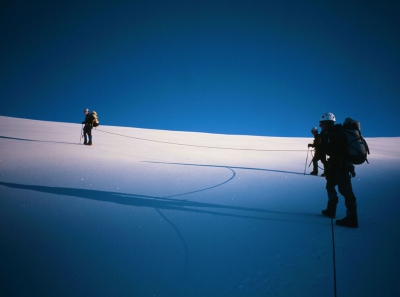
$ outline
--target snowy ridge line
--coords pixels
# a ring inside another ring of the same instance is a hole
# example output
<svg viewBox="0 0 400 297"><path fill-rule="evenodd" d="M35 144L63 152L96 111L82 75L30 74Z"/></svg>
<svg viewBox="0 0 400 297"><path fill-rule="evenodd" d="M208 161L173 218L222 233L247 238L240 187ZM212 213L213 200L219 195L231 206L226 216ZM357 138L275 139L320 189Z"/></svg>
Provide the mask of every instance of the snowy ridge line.
<svg viewBox="0 0 400 297"><path fill-rule="evenodd" d="M167 144L183 146L192 147L206 148L215 149L227 150L248 151L291 151L289 152L298 151L307 151L305 150L277 150L259 149L255 149L235 148L220 147L208 146L196 145L190 144L178 143L170 142L155 140L136 137L110 132L105 131L97 129L95 130L104 133L111 134L123 137L135 139L144 141L160 143Z"/></svg>

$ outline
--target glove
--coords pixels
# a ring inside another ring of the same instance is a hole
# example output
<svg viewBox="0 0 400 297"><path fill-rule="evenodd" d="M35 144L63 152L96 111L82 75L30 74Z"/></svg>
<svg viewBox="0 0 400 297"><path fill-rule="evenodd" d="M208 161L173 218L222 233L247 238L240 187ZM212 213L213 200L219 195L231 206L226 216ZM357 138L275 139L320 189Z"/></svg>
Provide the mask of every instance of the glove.
<svg viewBox="0 0 400 297"><path fill-rule="evenodd" d="M346 168L349 173L350 173L351 177L353 177L353 179L356 175L355 170L355 166L352 164L346 164Z"/></svg>
<svg viewBox="0 0 400 297"><path fill-rule="evenodd" d="M353 178L356 176L355 169L354 165L351 165L350 168L350 173Z"/></svg>

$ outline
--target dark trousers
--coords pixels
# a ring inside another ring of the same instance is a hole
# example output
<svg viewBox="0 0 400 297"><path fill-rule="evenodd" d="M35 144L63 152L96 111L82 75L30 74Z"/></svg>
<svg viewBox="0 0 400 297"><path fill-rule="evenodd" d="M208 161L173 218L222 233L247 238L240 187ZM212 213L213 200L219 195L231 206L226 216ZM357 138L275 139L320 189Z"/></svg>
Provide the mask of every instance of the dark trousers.
<svg viewBox="0 0 400 297"><path fill-rule="evenodd" d="M92 128L90 126L86 125L85 126L83 129L84 135L84 143L89 143L87 142L91 143L92 141L92 133L91 135Z"/></svg>
<svg viewBox="0 0 400 297"><path fill-rule="evenodd" d="M357 215L357 207L356 198L353 192L352 186L351 182L350 171L345 168L332 168L329 165L326 175L326 188L328 196L328 204L330 204L336 208L336 204L338 203L338 198L337 193L335 187L337 186L340 194L344 197L345 201L345 205L347 209L347 215L350 216Z"/></svg>
<svg viewBox="0 0 400 297"><path fill-rule="evenodd" d="M313 166L313 171L318 172L318 161L322 161L321 162L323 165L325 170L326 162L327 162L326 159L326 155L322 155L321 157L321 155L316 153L313 158L312 160Z"/></svg>

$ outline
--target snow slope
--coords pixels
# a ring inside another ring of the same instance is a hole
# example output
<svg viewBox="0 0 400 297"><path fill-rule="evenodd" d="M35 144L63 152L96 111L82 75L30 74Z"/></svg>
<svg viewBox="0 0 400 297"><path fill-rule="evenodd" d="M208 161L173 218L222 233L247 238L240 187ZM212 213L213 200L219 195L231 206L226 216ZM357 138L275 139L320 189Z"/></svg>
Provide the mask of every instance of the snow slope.
<svg viewBox="0 0 400 297"><path fill-rule="evenodd" d="M303 175L310 138L288 138L220 135L102 126L93 131L93 147L79 145L81 125L0 117L0 265L2 272L0 283L0 296L335 296L335 286L337 296L395 296L400 294L399 279L400 209L400 138L367 138L371 150L370 165L357 165L353 186L357 198L360 228L354 230L333 225L333 237L331 220L319 214L326 204L325 178ZM344 201L340 195L337 215L340 219L345 216ZM335 261L333 261L333 238L335 242Z"/></svg>

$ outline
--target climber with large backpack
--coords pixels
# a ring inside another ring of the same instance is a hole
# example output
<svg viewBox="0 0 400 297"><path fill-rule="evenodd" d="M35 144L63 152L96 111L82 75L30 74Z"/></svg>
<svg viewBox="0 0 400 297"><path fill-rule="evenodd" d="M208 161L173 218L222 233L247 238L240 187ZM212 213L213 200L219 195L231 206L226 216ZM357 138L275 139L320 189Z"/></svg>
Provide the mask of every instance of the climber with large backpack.
<svg viewBox="0 0 400 297"><path fill-rule="evenodd" d="M335 218L338 200L338 196L335 187L338 186L339 193L344 196L346 209L346 217L340 220L336 220L336 225L354 228L358 228L358 222L356 198L353 192L351 181L351 177L355 176L354 166L349 157L349 147L347 137L342 124L335 124L336 119L333 113L324 113L320 119L320 126L323 132L324 137L326 138L324 142L325 146L325 152L329 158L327 161L325 173L326 173L326 187L328 198L327 208L321 212L323 215L330 218Z"/></svg>
<svg viewBox="0 0 400 297"><path fill-rule="evenodd" d="M97 123L96 128L98 125L98 121L97 114L93 115L93 111L91 114L89 111L89 109L85 109L84 111L85 115L85 120L81 123L84 125L83 128L84 145L88 145L91 146L92 144L92 128L94 127L94 123Z"/></svg>

